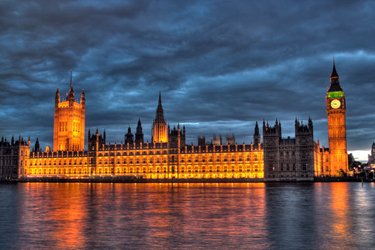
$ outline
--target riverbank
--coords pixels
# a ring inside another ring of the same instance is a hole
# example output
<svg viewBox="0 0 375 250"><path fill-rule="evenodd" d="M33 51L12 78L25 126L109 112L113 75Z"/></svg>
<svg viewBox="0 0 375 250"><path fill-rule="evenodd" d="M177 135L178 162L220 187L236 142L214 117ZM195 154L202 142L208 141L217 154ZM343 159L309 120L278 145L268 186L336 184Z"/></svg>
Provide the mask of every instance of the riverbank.
<svg viewBox="0 0 375 250"><path fill-rule="evenodd" d="M349 177L316 177L313 179L277 179L251 178L221 179L218 178L206 179L146 179L133 176L127 176L125 177L115 177L73 178L54 177L32 178L27 178L16 180L0 180L0 183L5 184L14 184L19 182L23 183L28 182L41 182L64 183L289 183L312 182L371 182L375 180L362 180L361 178Z"/></svg>
<svg viewBox="0 0 375 250"><path fill-rule="evenodd" d="M46 177L41 178L29 178L21 179L17 181L1 181L1 183L33 182L44 182L67 183L72 183L76 182L81 183L260 183L267 182L265 183L290 182L361 182L362 180L358 178L350 177L317 177L313 179L290 179L286 180L274 179L252 178L228 179L219 179L215 178L209 179L146 179L135 177L106 177L84 178L66 178ZM372 181L371 179L366 181Z"/></svg>

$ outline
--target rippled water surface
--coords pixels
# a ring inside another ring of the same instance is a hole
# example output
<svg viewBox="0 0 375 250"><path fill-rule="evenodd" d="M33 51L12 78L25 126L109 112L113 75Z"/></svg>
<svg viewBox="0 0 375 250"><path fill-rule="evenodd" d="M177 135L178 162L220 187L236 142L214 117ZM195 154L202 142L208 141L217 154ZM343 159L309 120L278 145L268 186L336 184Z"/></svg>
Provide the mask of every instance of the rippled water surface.
<svg viewBox="0 0 375 250"><path fill-rule="evenodd" d="M154 249L337 249L375 249L375 185L370 183L327 183L292 184L121 184L25 183L14 185L0 185L0 249L75 249L79 248Z"/></svg>

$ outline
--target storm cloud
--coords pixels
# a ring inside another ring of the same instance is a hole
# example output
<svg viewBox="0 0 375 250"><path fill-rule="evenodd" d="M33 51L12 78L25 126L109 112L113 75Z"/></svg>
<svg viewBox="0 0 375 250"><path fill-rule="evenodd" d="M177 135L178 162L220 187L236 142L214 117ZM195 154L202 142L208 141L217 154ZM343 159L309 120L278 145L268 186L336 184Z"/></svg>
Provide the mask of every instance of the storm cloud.
<svg viewBox="0 0 375 250"><path fill-rule="evenodd" d="M162 92L165 117L172 126L177 123L186 124L188 143L196 142L197 135L204 135L209 139L214 134L235 134L238 143L251 142L255 121L281 119L284 136L294 135L294 118L314 120L314 138L327 146L327 124L325 108L325 95L329 85L329 77L334 56L343 89L347 97L347 130L349 150L368 150L375 138L374 89L375 69L375 1L367 1L181 1L11 1L2 0L0 4L0 120L0 136L31 136L33 142L38 136L44 146L52 144L54 93L58 87L63 93L67 91L71 70L76 92L85 89L87 102L86 129L106 129L110 142L120 142L129 124L134 129L138 117L142 121L146 140L150 140L151 125L156 109L158 93Z"/></svg>

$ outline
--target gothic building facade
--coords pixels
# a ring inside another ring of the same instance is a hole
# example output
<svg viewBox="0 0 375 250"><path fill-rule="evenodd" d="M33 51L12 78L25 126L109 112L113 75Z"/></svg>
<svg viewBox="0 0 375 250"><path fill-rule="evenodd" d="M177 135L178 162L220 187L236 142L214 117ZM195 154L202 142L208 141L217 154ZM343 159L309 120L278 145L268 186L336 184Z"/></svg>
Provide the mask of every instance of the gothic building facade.
<svg viewBox="0 0 375 250"><path fill-rule="evenodd" d="M16 141L13 136L9 142L7 139L2 138L0 142L0 181L6 181L17 180L21 175L20 170L20 166L24 166L25 162L24 160L30 156L30 138L26 141L21 137Z"/></svg>
<svg viewBox="0 0 375 250"><path fill-rule="evenodd" d="M129 126L122 143L107 143L106 131L92 133L88 129L87 146L84 150L85 112L85 95L82 90L79 102L75 100L72 79L66 99L60 102L60 91L56 91L55 106L53 151L47 150L41 151L38 139L32 151L30 147L30 141L26 142L21 138L17 141L8 142L3 139L0 144L0 178L4 179L67 178L131 177L150 179L237 179L241 178L268 181L313 180L313 176L336 176L347 170L346 135L345 113L346 109L345 96L340 85L335 65L333 65L330 87L327 92L326 101L327 107L329 148L321 147L320 143L314 141L313 122L309 118L306 124L296 119L295 124L295 137L282 137L281 121L276 120L272 126L264 120L261 134L257 121L253 131L253 142L249 144L236 144L234 136L227 136L225 144L220 136L215 136L208 144L205 137L199 137L197 145L186 145L186 127L178 125L171 128L166 122L160 93L154 121L152 125L151 142L145 142L141 121L139 118L134 135Z"/></svg>
<svg viewBox="0 0 375 250"><path fill-rule="evenodd" d="M340 85L339 76L336 70L335 62L332 71L330 78L330 86L327 92L326 101L326 106L328 125L328 137L329 149L330 175L340 175L340 173L348 171L348 157L347 150L346 127L346 101L344 92Z"/></svg>
<svg viewBox="0 0 375 250"><path fill-rule="evenodd" d="M281 122L277 120L273 126L269 125L268 122L263 122L263 138L264 160L264 166L265 178L269 179L284 180L312 180L314 176L314 166L315 144L313 134L313 124L310 118L305 126L301 121L295 120L295 138L286 137L288 138L282 138Z"/></svg>
<svg viewBox="0 0 375 250"><path fill-rule="evenodd" d="M80 102L75 101L75 93L73 87L73 81L71 77L70 83L70 87L65 99L62 101L60 101L60 92L58 88L55 96L54 121L53 148L54 151L75 151L84 150L85 119L85 94L83 90L82 90L80 98Z"/></svg>

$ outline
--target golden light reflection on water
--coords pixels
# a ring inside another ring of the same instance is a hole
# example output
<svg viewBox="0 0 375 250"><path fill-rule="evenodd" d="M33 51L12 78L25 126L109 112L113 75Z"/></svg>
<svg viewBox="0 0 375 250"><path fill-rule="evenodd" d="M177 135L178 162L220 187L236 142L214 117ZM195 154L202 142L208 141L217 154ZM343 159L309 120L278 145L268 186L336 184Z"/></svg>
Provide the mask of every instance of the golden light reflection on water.
<svg viewBox="0 0 375 250"><path fill-rule="evenodd" d="M133 242L136 237L144 238L144 242L138 242L139 246L169 248L176 245L196 247L202 243L199 239L206 238L203 244L212 245L219 245L222 240L236 244L243 242L265 238L266 231L264 227L265 213L265 191L264 184L56 184L28 183L25 189L27 196L23 204L23 214L21 231L29 238L33 239L34 243L44 243L53 248L65 248L87 247L94 242L112 247L127 247L127 243L119 239L128 238ZM112 238L114 242L107 243Z"/></svg>
<svg viewBox="0 0 375 250"><path fill-rule="evenodd" d="M19 205L18 222L14 223L18 232L17 248L25 249L34 248L60 249L95 248L139 249L218 248L265 249L272 247L303 249L309 241L310 248L343 248L357 244L371 246L375 223L357 223L353 225L353 221L360 222L374 220L375 202L374 187L369 184L365 193L361 190L362 199L350 197L351 192L357 192L358 188L355 184L344 183L286 184L268 185L261 183L251 184L86 184L27 183L18 185ZM358 205L360 201L371 198L366 203L367 218L361 216L363 212ZM361 235L353 237L353 233L362 231Z"/></svg>
<svg viewBox="0 0 375 250"><path fill-rule="evenodd" d="M61 249L72 249L84 246L86 239L84 232L84 222L86 218L85 196L87 193L87 188L79 184L54 184L30 183L26 185L26 193L24 199L24 208L22 212L22 221L20 230L26 232L26 238L30 238L42 244L45 243L51 247ZM25 241L26 249L29 242Z"/></svg>
<svg viewBox="0 0 375 250"><path fill-rule="evenodd" d="M332 231L334 232L336 240L347 240L348 237L351 237L348 230L349 228L348 214L349 208L348 203L349 203L348 199L349 195L348 190L348 183L332 183L330 195L331 195L331 200L330 204L333 217L332 224Z"/></svg>

